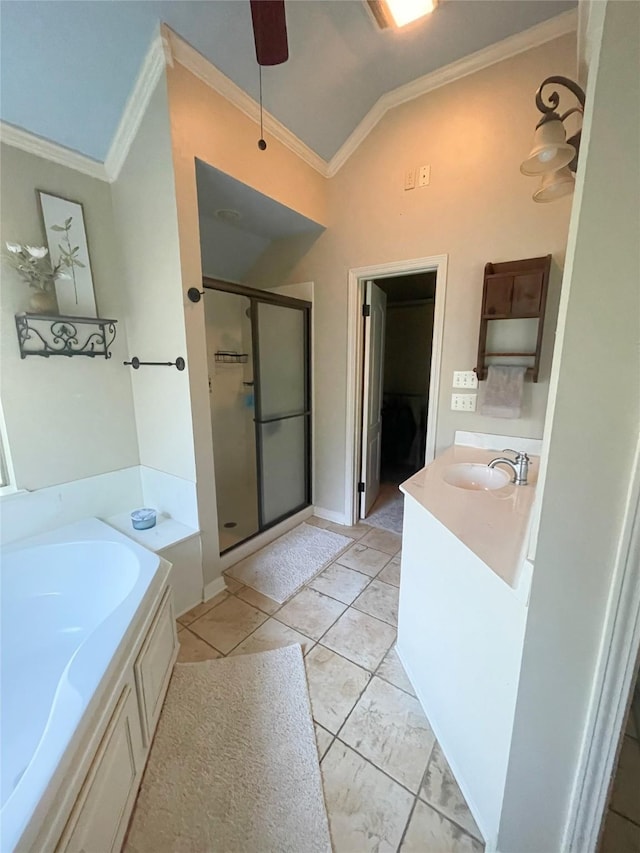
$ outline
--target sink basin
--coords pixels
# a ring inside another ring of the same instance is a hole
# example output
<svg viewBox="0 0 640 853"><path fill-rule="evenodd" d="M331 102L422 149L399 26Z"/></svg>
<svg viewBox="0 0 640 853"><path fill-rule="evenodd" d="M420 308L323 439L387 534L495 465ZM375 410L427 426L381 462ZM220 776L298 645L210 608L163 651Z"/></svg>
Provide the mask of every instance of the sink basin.
<svg viewBox="0 0 640 853"><path fill-rule="evenodd" d="M483 491L490 491L502 488L510 482L511 478L507 472L496 468L490 468L486 465L474 463L459 463L448 466L443 473L443 479L452 486L468 490Z"/></svg>

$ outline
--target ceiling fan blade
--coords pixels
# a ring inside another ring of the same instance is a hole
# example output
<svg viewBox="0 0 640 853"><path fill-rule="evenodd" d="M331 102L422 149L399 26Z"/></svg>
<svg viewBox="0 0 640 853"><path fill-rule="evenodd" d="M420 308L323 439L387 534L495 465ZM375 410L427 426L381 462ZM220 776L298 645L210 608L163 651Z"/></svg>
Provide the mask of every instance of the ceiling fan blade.
<svg viewBox="0 0 640 853"><path fill-rule="evenodd" d="M262 66L277 65L286 62L289 56L288 47L284 0L250 0L252 18L257 61Z"/></svg>

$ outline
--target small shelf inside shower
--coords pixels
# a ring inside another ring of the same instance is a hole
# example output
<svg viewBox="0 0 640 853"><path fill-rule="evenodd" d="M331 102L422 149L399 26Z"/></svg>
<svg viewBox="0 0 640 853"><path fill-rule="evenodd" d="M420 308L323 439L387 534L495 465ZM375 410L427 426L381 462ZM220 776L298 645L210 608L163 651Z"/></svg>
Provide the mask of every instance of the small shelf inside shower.
<svg viewBox="0 0 640 853"><path fill-rule="evenodd" d="M248 361L248 353L239 353L235 351L216 351L214 354L215 362L227 364L246 364Z"/></svg>

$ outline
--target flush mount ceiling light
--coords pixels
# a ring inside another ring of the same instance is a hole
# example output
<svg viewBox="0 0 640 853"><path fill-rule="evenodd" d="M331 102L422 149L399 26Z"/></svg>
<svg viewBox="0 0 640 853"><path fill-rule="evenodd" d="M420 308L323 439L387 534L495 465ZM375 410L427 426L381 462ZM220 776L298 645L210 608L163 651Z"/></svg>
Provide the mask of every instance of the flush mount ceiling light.
<svg viewBox="0 0 640 853"><path fill-rule="evenodd" d="M383 29L390 28L400 28L407 25L432 12L437 4L437 0L366 0L367 6L371 11L379 27Z"/></svg>
<svg viewBox="0 0 640 853"><path fill-rule="evenodd" d="M551 76L543 81L536 94L536 105L542 116L536 128L532 150L520 167L522 174L529 176L542 176L541 184L533 195L533 200L537 202L549 202L571 193L575 184L572 172L576 172L581 133L581 129L567 140L564 122L572 114L584 115L585 95L580 86L568 78L561 76ZM561 115L556 111L560 101L557 91L553 91L548 98L548 104L543 100L543 88L551 84L561 85L570 91L579 102L579 106L573 107Z"/></svg>
<svg viewBox="0 0 640 853"><path fill-rule="evenodd" d="M219 209L215 211L215 216L219 219L223 221L228 223L233 224L237 223L242 218L242 214L238 211L233 209Z"/></svg>

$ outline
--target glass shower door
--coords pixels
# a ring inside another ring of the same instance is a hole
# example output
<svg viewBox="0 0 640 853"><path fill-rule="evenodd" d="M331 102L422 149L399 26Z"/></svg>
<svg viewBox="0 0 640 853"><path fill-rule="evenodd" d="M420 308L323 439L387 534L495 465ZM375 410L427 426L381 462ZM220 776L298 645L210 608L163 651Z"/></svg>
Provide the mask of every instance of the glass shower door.
<svg viewBox="0 0 640 853"><path fill-rule="evenodd" d="M262 529L310 504L310 447L309 310L304 307L293 307L254 300L252 304L254 343L255 415L259 491L258 496L259 525Z"/></svg>

